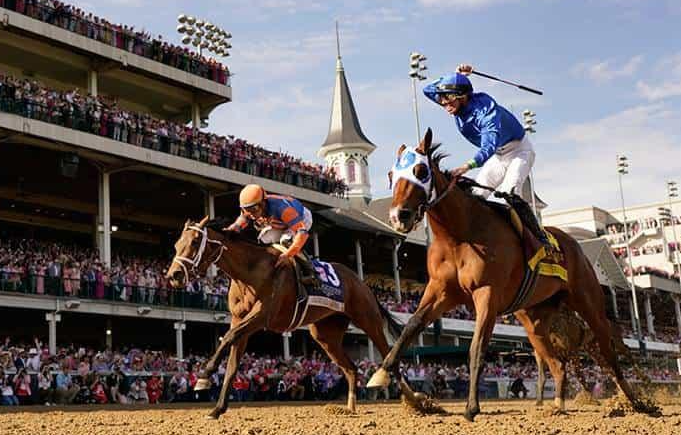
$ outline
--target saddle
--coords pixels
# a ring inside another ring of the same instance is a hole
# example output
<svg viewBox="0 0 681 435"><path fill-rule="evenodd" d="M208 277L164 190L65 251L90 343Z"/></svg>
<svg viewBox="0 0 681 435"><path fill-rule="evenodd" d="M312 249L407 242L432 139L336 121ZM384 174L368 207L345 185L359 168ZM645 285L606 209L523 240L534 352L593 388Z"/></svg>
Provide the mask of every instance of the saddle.
<svg viewBox="0 0 681 435"><path fill-rule="evenodd" d="M537 279L540 275L556 277L566 282L568 279L564 256L557 241L554 236L540 225L528 203L515 193L506 193L494 191L495 197L505 199L507 205L477 197L510 224L520 239L526 264L524 276L515 298L511 304L502 314L510 314L522 307L525 302L533 294ZM470 195L477 196L472 193L472 187L481 187L472 180L464 178L457 185Z"/></svg>

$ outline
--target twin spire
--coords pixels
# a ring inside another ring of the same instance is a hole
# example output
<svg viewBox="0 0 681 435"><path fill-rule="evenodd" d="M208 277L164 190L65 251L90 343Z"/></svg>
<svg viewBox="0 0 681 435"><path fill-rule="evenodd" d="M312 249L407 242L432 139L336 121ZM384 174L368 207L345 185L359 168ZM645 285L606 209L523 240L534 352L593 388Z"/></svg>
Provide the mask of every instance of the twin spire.
<svg viewBox="0 0 681 435"><path fill-rule="evenodd" d="M351 148L364 150L368 153L372 152L376 147L363 133L359 121L346 78L341 56L338 26L338 22L336 22L336 41L337 51L336 74L335 85L333 95L328 135L318 152L319 157L323 157L330 152L343 148Z"/></svg>

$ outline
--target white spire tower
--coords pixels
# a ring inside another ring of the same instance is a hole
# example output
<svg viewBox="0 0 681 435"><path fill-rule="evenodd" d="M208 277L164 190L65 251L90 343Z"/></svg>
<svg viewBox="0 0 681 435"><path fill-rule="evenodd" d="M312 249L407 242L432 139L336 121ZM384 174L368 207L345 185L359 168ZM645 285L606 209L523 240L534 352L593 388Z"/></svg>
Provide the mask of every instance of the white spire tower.
<svg viewBox="0 0 681 435"><path fill-rule="evenodd" d="M336 21L337 56L335 88L333 94L329 131L325 141L318 152L318 156L324 158L328 167L334 168L337 175L345 181L349 188L349 196L353 205L365 207L371 199L371 189L368 165L368 157L376 147L362 132L358 118L350 92L341 58L338 25Z"/></svg>

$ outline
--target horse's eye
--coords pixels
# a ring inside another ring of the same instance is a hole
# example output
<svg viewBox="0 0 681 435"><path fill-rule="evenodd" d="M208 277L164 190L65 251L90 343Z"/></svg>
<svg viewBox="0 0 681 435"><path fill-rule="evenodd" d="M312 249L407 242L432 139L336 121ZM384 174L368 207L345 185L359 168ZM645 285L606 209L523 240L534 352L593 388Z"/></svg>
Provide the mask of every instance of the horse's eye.
<svg viewBox="0 0 681 435"><path fill-rule="evenodd" d="M429 180L430 176L430 172L427 166L423 164L419 164L414 167L413 172L415 177L422 182L425 183Z"/></svg>

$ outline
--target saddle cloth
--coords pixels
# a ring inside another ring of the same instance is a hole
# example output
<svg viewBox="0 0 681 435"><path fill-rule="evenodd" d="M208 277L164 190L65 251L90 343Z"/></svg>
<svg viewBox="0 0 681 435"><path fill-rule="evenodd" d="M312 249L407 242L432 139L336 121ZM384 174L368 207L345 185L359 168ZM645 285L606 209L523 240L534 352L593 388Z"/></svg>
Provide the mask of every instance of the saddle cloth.
<svg viewBox="0 0 681 435"><path fill-rule="evenodd" d="M307 312L310 306L322 307L339 312L344 312L344 288L343 283L336 272L335 268L332 264L313 259L312 263L316 276L320 283L319 287L306 286L301 283L301 268L298 262L306 261L301 252L295 259L295 268L297 284L301 297L297 298L296 306L292 320L288 330L293 330L299 327L304 321ZM281 252L285 252L286 248L278 244L274 244L273 247Z"/></svg>
<svg viewBox="0 0 681 435"><path fill-rule="evenodd" d="M547 276L556 277L567 282L568 276L565 262L565 258L555 237L547 230L540 228L553 248L548 253L546 248L522 222L518 214L514 209L509 207L507 212L512 226L520 238L526 265L522 281L515 298L509 307L504 311L503 315L512 313L520 309L533 293L539 276Z"/></svg>

